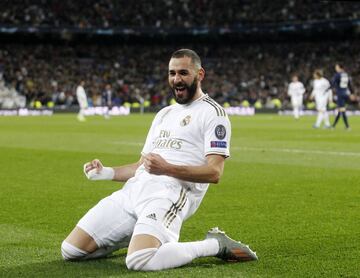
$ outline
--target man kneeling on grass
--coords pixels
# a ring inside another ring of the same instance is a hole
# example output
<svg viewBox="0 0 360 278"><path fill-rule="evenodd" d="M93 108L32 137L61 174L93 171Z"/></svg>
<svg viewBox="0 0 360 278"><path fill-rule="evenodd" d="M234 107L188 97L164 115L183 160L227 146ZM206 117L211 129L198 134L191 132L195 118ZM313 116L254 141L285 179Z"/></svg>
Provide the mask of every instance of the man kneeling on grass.
<svg viewBox="0 0 360 278"><path fill-rule="evenodd" d="M199 56L193 51L188 49L182 49L173 53L169 63L168 80L177 104L166 107L157 113L149 131L139 161L128 165L116 167L104 167L100 161L96 159L84 165L85 174L89 180L104 180L127 181L122 189L103 199L84 216L62 244L61 249L64 260L80 260L103 257L120 248L128 247L126 262L128 269L145 271L160 270L178 267L190 263L195 257L216 256L226 261L242 261L257 260L256 254L246 245L231 239L217 228L210 229L203 241L181 243L177 241L183 221L193 215L201 203L210 183L217 184L223 172L225 159L230 155L230 147L231 127L230 122L223 108L201 90L201 83L205 76Z"/></svg>

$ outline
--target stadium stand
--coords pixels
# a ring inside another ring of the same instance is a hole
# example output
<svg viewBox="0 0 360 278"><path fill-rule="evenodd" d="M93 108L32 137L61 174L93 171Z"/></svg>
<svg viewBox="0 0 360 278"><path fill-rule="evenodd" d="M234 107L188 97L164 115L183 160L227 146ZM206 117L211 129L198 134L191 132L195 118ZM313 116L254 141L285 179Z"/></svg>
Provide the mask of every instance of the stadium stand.
<svg viewBox="0 0 360 278"><path fill-rule="evenodd" d="M355 58L360 45L358 38L352 38L328 40L308 40L305 35L295 40L284 38L280 41L269 41L259 36L252 40L219 41L218 37L213 38L205 36L205 40L194 38L190 44L172 28L183 28L190 30L200 27L213 28L211 27L248 26L244 32L256 33L252 28L274 23L281 27L288 27L289 22L301 23L300 28L317 21L330 27L343 19L350 23L360 18L360 3L345 4L338 2L329 4L325 1L314 3L307 1L280 1L268 6L264 1L209 1L205 0L189 1L177 1L167 0L155 1L150 5L148 1L137 1L129 6L125 0L117 1L104 0L100 1L88 0L79 2L71 1L31 1L25 0L13 5L13 1L5 1L0 16L0 26L8 28L12 26L28 26L27 37L35 33L29 44L16 41L22 34L16 34L7 41L0 44L0 70L8 89L13 85L15 90L21 95L26 97L28 107L40 102L43 106L52 103L57 106L70 107L76 104L74 93L76 85L81 77L87 80L86 91L94 105L100 104L101 93L107 83L111 84L114 92L113 101L114 105L137 102L139 93L155 107L162 107L171 100L166 80L167 58L174 49L181 47L194 48L202 57L207 76L204 86L205 91L220 103L233 106L258 104L262 107L271 108L278 105L272 100L277 99L283 108L288 105L287 86L292 73L297 72L309 90L314 68L323 68L326 78L332 78L335 62L340 61L344 64L352 77L355 93L360 86L359 59ZM169 34L180 42L168 41L166 35L162 42L146 41L111 41L111 43L99 43L99 37L87 38L86 40L69 38L59 42L52 39L36 41L42 30L36 27L59 28L74 27L73 34L79 29L130 27L138 28L140 36L145 36L149 27L157 28L164 27L169 28ZM353 99L353 107L359 107L359 97Z"/></svg>
<svg viewBox="0 0 360 278"><path fill-rule="evenodd" d="M253 1L249 0L236 1L232 0L213 1L207 0L181 0L133 1L130 6L128 1L124 0L113 1L107 0L59 1L61 0L47 1L40 0L32 1L28 0L22 1L3 1L0 22L11 25L51 26L56 27L62 26L71 27L112 27L116 26L135 27L198 27L203 26L212 27L259 23L280 22L290 22L338 19L357 19L360 15L360 3L345 4L340 1L298 1L294 0L286 1L273 1L270 6L266 1L257 0Z"/></svg>

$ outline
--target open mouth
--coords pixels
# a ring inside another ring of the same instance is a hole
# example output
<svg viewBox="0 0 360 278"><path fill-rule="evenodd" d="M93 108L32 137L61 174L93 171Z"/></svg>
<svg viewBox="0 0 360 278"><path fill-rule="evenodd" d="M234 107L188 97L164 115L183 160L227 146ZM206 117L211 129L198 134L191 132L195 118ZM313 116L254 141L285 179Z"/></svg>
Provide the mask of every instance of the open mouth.
<svg viewBox="0 0 360 278"><path fill-rule="evenodd" d="M175 86L175 89L177 92L181 92L185 91L186 87L185 89L185 86L177 86L176 88Z"/></svg>
<svg viewBox="0 0 360 278"><path fill-rule="evenodd" d="M176 86L175 88L175 92L178 94L182 94L186 91L186 87L184 86Z"/></svg>

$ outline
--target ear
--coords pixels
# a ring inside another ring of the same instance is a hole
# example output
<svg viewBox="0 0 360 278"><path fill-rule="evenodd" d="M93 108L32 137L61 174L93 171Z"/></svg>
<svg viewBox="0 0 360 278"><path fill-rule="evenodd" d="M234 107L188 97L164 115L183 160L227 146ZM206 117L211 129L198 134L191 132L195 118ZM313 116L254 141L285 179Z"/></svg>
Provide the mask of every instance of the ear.
<svg viewBox="0 0 360 278"><path fill-rule="evenodd" d="M204 68L200 68L198 72L198 80L201 81L203 80L205 76L205 72Z"/></svg>

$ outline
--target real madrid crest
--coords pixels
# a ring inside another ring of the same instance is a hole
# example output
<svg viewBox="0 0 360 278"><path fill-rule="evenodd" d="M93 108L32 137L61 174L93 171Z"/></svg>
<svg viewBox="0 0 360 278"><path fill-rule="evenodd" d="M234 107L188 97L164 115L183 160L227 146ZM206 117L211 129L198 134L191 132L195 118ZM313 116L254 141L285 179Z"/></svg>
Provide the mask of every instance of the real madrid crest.
<svg viewBox="0 0 360 278"><path fill-rule="evenodd" d="M181 126L185 126L189 124L191 119L191 115L187 115L184 119L181 120L180 124Z"/></svg>

